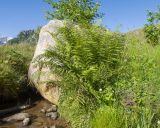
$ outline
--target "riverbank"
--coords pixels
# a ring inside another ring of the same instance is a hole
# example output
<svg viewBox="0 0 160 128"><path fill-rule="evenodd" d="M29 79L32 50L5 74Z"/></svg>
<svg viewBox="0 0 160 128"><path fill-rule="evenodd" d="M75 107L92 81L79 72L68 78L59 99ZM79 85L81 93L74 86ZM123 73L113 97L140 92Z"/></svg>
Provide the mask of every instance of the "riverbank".
<svg viewBox="0 0 160 128"><path fill-rule="evenodd" d="M20 111L22 112L20 113L24 112L22 113L29 113L27 114L31 115L31 121L29 125L27 126L23 126L22 121L20 121L4 122L0 124L0 128L49 128L53 127L58 128L68 128L68 123L62 118L58 118L55 120L52 119L48 117L47 118L45 114L41 112L42 109L46 109L51 107L53 105L51 104L47 101L43 99L41 99L37 101L33 104L33 106L28 109ZM15 112L14 114L16 114ZM12 116L11 114L10 116ZM6 116L5 118L7 118Z"/></svg>

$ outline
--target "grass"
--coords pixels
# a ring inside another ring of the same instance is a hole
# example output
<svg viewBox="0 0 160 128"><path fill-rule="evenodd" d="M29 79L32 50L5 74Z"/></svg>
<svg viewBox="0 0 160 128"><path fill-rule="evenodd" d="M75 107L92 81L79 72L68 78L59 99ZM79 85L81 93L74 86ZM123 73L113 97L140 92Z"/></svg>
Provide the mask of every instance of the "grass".
<svg viewBox="0 0 160 128"><path fill-rule="evenodd" d="M35 46L25 43L19 43L21 44L10 45L0 46L0 85L0 91L1 97L5 98L9 99L7 98L17 97L20 92L24 90L27 86L25 85L28 85L28 80L27 76L28 72L28 67L33 55Z"/></svg>
<svg viewBox="0 0 160 128"><path fill-rule="evenodd" d="M58 83L61 87L62 92L60 100L59 109L61 113L70 123L72 128L160 128L160 99L159 101L160 93L160 45L153 46L147 43L144 37L143 31L139 30L127 33L125 37L119 34L108 32L103 28L95 27L79 29L80 30L75 29L71 26L61 30L65 38L63 38L57 39L58 43L55 49L50 49L45 57L51 58L50 62L47 62L53 72L58 74L62 80ZM28 85L27 74L29 64L32 58L35 46L30 44L22 43L21 44L2 46L0 48L0 93L8 97L16 96ZM122 47L117 47L120 42ZM115 61L118 65L115 66Z"/></svg>
<svg viewBox="0 0 160 128"><path fill-rule="evenodd" d="M102 28L98 29L93 28L92 30L84 30L81 37L81 33L76 30L76 33L71 27L66 31L60 31L61 33L66 34L64 39L60 39L56 49L52 49L47 53L49 58L51 59L51 64L49 64L54 71L63 78L61 85L62 93L60 101L60 108L61 114L65 116L70 122L72 128L112 128L158 128L158 122L160 119L159 107L160 103L159 99L160 85L160 64L159 66L160 58L160 45L154 46L147 44L142 31L139 37L136 32L126 34L126 37L123 43L125 44L125 49L118 49L119 55L122 54L122 58L113 58L117 56L116 51L110 52L110 41L112 42L113 50L117 49L116 45L123 38L117 38L115 34L113 37L111 32L107 32L111 37L110 39L105 33ZM109 65L108 68L103 67L101 71L101 65L96 66L92 64L92 57L93 59L93 63L102 64L105 60L107 55L110 55L105 65L109 64L113 60L118 59L114 62L118 62L120 68L112 67L114 65ZM101 96L99 94L97 89L102 88ZM101 43L107 44L103 46L101 50L101 47ZM104 55L102 58L97 55ZM92 95L88 95L90 90ZM85 91L82 90L86 87L87 87ZM107 45L107 49L103 47ZM106 81L105 85L102 81ZM100 102L96 102L97 98ZM76 57L76 61L75 59L71 57ZM83 71L81 73L76 71Z"/></svg>

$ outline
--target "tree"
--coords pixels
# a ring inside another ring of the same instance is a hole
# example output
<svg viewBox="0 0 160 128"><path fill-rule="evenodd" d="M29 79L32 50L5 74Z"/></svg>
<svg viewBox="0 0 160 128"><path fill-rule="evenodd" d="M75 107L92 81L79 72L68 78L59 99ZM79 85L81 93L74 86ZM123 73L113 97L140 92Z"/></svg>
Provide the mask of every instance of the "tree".
<svg viewBox="0 0 160 128"><path fill-rule="evenodd" d="M17 36L17 37L12 39L8 41L9 44L24 43L24 42L29 43L37 43L39 38L39 35L41 27L36 28L38 29L33 30L29 30L21 31Z"/></svg>
<svg viewBox="0 0 160 128"><path fill-rule="evenodd" d="M53 2L53 0L45 0L50 6L51 4L52 10L53 11L48 11L47 14L47 18L50 19L57 19L61 20L65 19L70 20L74 22L83 23L91 23L94 19L102 16L102 14L98 13L99 5L100 4L93 1L95 0L60 0L57 2Z"/></svg>

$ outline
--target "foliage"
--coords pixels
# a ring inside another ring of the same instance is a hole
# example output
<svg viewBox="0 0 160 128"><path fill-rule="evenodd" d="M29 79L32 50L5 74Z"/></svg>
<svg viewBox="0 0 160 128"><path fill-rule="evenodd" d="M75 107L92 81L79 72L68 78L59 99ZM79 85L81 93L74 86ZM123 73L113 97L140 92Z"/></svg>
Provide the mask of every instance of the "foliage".
<svg viewBox="0 0 160 128"><path fill-rule="evenodd" d="M159 88L160 78L159 80L160 71L156 69L160 69L159 65L160 57L159 59L160 51L159 53L160 47L158 46L152 47L152 46L144 42L146 41L141 42L134 37L130 37L126 39L128 43L127 48L125 53L123 66L123 71L119 77L119 79L117 83L118 88L116 93L117 97L117 99L119 99L121 105L128 111L130 116L126 119L130 121L129 122L128 124L132 124L132 127L149 128L158 128L157 123L160 118L159 117L159 107L160 103L159 98Z"/></svg>
<svg viewBox="0 0 160 128"><path fill-rule="evenodd" d="M65 27L60 29L58 34L52 37L56 39L57 45L46 52L45 55L47 61L46 65L50 67L52 71L58 75L61 80L57 84L61 86L62 91L60 101L60 112L70 121L72 128L91 128L89 127L101 128L101 126L108 128L114 128L118 127L129 128L159 128L160 113L159 107L160 103L159 98L159 85L160 81L159 77L160 73L159 59L160 53L160 46L158 45L154 47L148 44L143 40L136 37L131 34L125 38L121 35L114 33L112 33L103 28L95 26L81 27L68 24Z"/></svg>
<svg viewBox="0 0 160 128"><path fill-rule="evenodd" d="M74 22L83 23L91 23L94 19L99 17L102 16L102 15L97 12L99 8L99 4L94 2L94 0L60 0L57 2L53 2L53 0L46 0L47 3L50 4L53 10L52 11L48 11L48 19L53 19L53 18L61 20L70 20Z"/></svg>
<svg viewBox="0 0 160 128"><path fill-rule="evenodd" d="M114 94L116 87L114 86L118 76L120 72L120 67L124 46L124 36L119 34L109 32L105 29L98 26L94 26L82 27L76 26L71 23L60 29L58 34L53 36L54 40L56 37L56 46L46 51L46 53L41 57L45 57L46 65L49 66L52 71L58 75L61 79L60 83L59 83L62 90L61 94L60 105L58 106L68 108L71 110L64 112L67 113L72 111L73 116L69 116L74 120L71 123L79 125L73 125L73 127L86 127L86 125L83 125L83 120L85 116L92 114L93 109L94 110L102 104L113 104L115 96ZM82 115L81 113L77 117L78 111L82 111ZM77 107L66 106L71 104ZM79 108L77 110L77 114L73 112L76 112L75 108ZM62 110L65 108L59 108ZM76 116L77 118L72 118ZM87 118L84 119L87 121ZM74 121L77 123L73 123ZM69 115L65 114L63 115Z"/></svg>
<svg viewBox="0 0 160 128"><path fill-rule="evenodd" d="M125 128L159 128L160 126L159 122L160 118L159 105L160 105L159 94L159 89L160 77L159 79L160 72L158 69L160 68L159 64L160 60L159 55L160 57L160 46L158 45L154 47L146 43L140 39L136 36L132 36L129 34L126 39L127 44L126 45L125 53L123 57L124 59L121 68L122 68L121 73L118 77L116 84L117 87L115 91L116 101L114 105L108 106L102 106L95 112L94 117L91 122L93 128L116 128L120 127Z"/></svg>
<svg viewBox="0 0 160 128"><path fill-rule="evenodd" d="M158 44L159 44L160 40L160 24L159 26L160 20L160 7L158 7L158 11L157 12L153 12L149 11L148 14L148 20L147 18L148 24L145 25L144 30L146 38L148 43L152 44L154 46Z"/></svg>
<svg viewBox="0 0 160 128"><path fill-rule="evenodd" d="M123 114L122 110L112 107L108 106L103 106L105 107L102 107L96 111L95 115L91 122L91 124L92 128L125 128L125 118Z"/></svg>
<svg viewBox="0 0 160 128"><path fill-rule="evenodd" d="M151 126L152 122L153 116L150 111L150 110L143 108L141 111L141 113L135 112L125 111L123 108L114 106L103 106L98 110L96 111L95 116L91 121L91 124L92 128L152 128L150 127L154 128Z"/></svg>
<svg viewBox="0 0 160 128"><path fill-rule="evenodd" d="M12 39L8 41L8 44L13 44L25 42L23 43L30 43L31 44L32 43L33 44L38 42L39 35L41 27L39 27L35 30L29 30L21 31L17 36L17 37Z"/></svg>
<svg viewBox="0 0 160 128"><path fill-rule="evenodd" d="M27 44L14 44L16 45L11 45L1 46L0 49L0 87L0 92L1 96L5 98L8 97L16 97L20 91L23 91L21 90L27 87L25 87L28 83L27 79L28 67L29 63L31 60L33 54L34 46Z"/></svg>

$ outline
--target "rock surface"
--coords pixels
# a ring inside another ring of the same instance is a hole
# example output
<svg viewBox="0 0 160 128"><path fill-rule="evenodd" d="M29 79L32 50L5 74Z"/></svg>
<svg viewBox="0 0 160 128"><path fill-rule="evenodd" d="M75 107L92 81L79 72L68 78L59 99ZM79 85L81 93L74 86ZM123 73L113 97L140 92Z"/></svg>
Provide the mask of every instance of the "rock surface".
<svg viewBox="0 0 160 128"><path fill-rule="evenodd" d="M26 118L29 118L30 116L30 114L26 113L19 113L14 115L13 115L9 117L3 119L3 121L9 122L16 121L22 121Z"/></svg>
<svg viewBox="0 0 160 128"><path fill-rule="evenodd" d="M23 126L23 122L21 122L25 120L16 121L14 120L10 122L3 121L5 120L3 119L7 119L11 117L12 116L7 116L3 118L0 117L0 128L30 128L50 128L52 126L56 126L56 128L70 128L69 125L69 124L64 118L57 116L59 117L55 120L51 119L51 117L46 117L46 114L39 111L42 109L46 110L45 111L52 107L52 104L45 100L39 100L41 101L36 101L33 106L25 110L22 110L21 114L22 113L28 113L30 115L29 119L30 117L30 122L28 126Z"/></svg>
<svg viewBox="0 0 160 128"><path fill-rule="evenodd" d="M31 120L29 119L31 118L25 118L23 121L23 126L28 126Z"/></svg>
<svg viewBox="0 0 160 128"><path fill-rule="evenodd" d="M50 113L46 113L46 117L50 117L51 119L56 120L58 117L58 113L56 112L48 112Z"/></svg>
<svg viewBox="0 0 160 128"><path fill-rule="evenodd" d="M57 106L56 105L52 105L49 109L46 110L46 112L56 112L57 110Z"/></svg>
<svg viewBox="0 0 160 128"><path fill-rule="evenodd" d="M41 66L34 64L36 63L35 60L38 56L42 54L47 50L52 47L54 47L56 43L51 33L56 33L60 27L64 26L64 25L63 21L57 20L51 20L46 26L42 27L39 37L39 39L34 55L33 59L31 65L30 63L29 71L28 75L31 82L32 82L43 97L52 103L57 105L58 104L59 94L59 90L58 86L49 84L47 84L51 81L56 81L57 79L57 77L55 75L51 74L50 70L42 65Z"/></svg>

